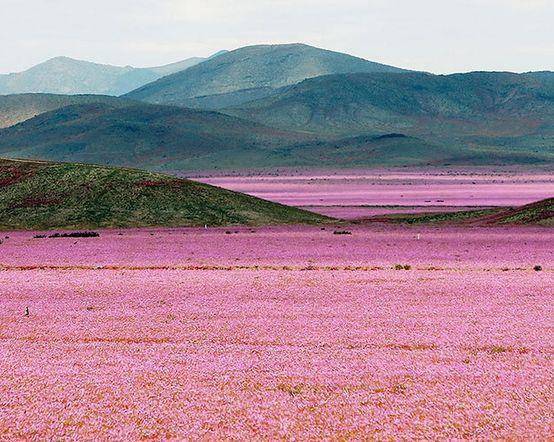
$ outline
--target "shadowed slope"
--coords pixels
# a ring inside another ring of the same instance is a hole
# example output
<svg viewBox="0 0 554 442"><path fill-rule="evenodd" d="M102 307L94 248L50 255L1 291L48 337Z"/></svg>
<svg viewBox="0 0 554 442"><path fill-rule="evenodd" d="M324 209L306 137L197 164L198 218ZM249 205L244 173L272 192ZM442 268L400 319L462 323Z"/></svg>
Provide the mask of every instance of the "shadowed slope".
<svg viewBox="0 0 554 442"><path fill-rule="evenodd" d="M55 110L70 105L78 104L103 103L115 106L122 106L129 105L132 101L110 96L102 95L63 95L34 93L32 94L20 94L0 96L0 128L8 127L27 120L43 113Z"/></svg>
<svg viewBox="0 0 554 442"><path fill-rule="evenodd" d="M379 131L409 133L433 132L443 136L446 132L492 135L498 134L511 135L523 131L554 129L554 76L543 73L518 74L487 72L480 72L442 76L414 72L401 74L389 73L367 73L332 75L309 79L283 90L271 97L253 101L234 108L227 109L226 112L277 127L308 130L336 135L364 134Z"/></svg>
<svg viewBox="0 0 554 442"><path fill-rule="evenodd" d="M269 128L259 124L214 112L194 110L174 107L137 103L123 108L105 104L74 105L43 114L17 125L0 131L0 153L5 157L42 159L46 160L93 163L156 169L178 169L192 160L198 161L207 156L214 156L220 161L237 161L241 165L251 156L263 154L263 148L310 139L303 136Z"/></svg>
<svg viewBox="0 0 554 442"><path fill-rule="evenodd" d="M516 164L554 162L554 76L547 72L520 74L496 72L480 72L442 76L412 72L408 73L367 73L332 75L313 78L283 89L270 97L227 108L223 112L286 130L302 130L330 137L350 137L354 135L397 133L418 137L431 144L439 145L458 151L451 161L463 164Z"/></svg>
<svg viewBox="0 0 554 442"><path fill-rule="evenodd" d="M326 217L242 194L187 180L138 170L105 167L90 165L4 160L0 159L0 229L40 229L161 226L214 226L244 224L260 225L265 224L310 223L325 221Z"/></svg>

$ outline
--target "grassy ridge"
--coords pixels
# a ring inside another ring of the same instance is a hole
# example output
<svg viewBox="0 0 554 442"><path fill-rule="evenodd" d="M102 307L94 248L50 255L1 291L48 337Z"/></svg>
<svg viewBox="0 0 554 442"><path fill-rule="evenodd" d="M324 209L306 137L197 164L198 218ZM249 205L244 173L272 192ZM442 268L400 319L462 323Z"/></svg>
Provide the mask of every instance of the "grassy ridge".
<svg viewBox="0 0 554 442"><path fill-rule="evenodd" d="M554 198L550 198L522 206L505 210L497 214L492 214L483 219L485 222L493 224L534 224L552 227L554 227Z"/></svg>
<svg viewBox="0 0 554 442"><path fill-rule="evenodd" d="M37 229L132 227L157 226L217 226L246 224L250 225L300 223L313 223L325 221L326 217L242 194L187 180L145 171L89 165L4 160L0 159L0 229Z"/></svg>
<svg viewBox="0 0 554 442"><path fill-rule="evenodd" d="M417 214L394 214L372 218L371 221L379 221L409 224L458 224L481 225L538 225L550 227L554 227L554 197L543 200L519 207L511 208L498 208L452 212L423 213Z"/></svg>

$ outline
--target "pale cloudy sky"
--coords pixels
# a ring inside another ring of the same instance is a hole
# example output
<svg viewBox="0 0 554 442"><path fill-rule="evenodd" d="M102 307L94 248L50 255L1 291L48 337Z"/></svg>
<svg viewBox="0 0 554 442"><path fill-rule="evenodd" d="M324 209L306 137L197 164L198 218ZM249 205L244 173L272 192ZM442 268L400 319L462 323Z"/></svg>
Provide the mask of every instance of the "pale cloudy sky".
<svg viewBox="0 0 554 442"><path fill-rule="evenodd" d="M125 0L0 0L0 73L22 70L51 57L62 55L110 64L144 66L164 64L193 56L205 56L222 49L232 49L249 44L299 42L348 53L387 64L439 73L446 73L476 70L554 70L554 0Z"/></svg>

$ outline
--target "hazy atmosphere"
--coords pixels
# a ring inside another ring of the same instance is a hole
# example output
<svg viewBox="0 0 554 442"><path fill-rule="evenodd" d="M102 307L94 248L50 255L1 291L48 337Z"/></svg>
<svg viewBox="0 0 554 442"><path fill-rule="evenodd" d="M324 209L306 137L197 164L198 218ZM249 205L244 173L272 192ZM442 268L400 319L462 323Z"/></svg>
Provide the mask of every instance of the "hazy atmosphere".
<svg viewBox="0 0 554 442"><path fill-rule="evenodd" d="M387 64L438 73L447 73L477 70L505 70L517 72L554 69L554 2L547 0L348 0L339 2L327 0L98 0L93 2L86 0L0 0L3 21L0 31L3 47L0 58L0 73L21 71L49 58L61 55L108 64L142 66L160 65L194 56L206 56L222 49L232 49L250 44L300 42L343 52Z"/></svg>

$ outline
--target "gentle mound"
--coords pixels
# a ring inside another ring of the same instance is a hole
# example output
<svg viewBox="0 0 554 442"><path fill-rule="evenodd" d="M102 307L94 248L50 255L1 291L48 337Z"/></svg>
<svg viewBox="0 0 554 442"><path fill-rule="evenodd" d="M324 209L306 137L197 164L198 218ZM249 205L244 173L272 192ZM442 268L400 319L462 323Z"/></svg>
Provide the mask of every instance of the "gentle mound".
<svg viewBox="0 0 554 442"><path fill-rule="evenodd" d="M546 199L522 206L513 208L500 208L473 210L454 212L421 213L417 214L397 214L385 216L374 217L369 220L372 222L395 222L409 224L441 224L484 225L538 225L551 227L554 226L554 198Z"/></svg>
<svg viewBox="0 0 554 442"><path fill-rule="evenodd" d="M88 165L6 160L0 159L0 229L42 229L163 226L213 226L247 224L252 225L268 224L313 223L324 221L329 218L305 211L204 184L165 175L136 170Z"/></svg>
<svg viewBox="0 0 554 442"><path fill-rule="evenodd" d="M547 226L554 226L554 197L546 199L519 207L507 209L491 215L481 218L481 221L490 224L498 225L505 224L535 224Z"/></svg>

